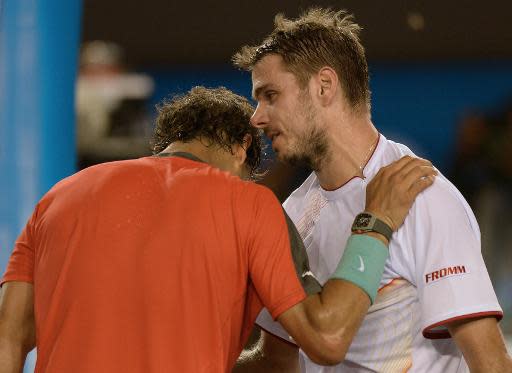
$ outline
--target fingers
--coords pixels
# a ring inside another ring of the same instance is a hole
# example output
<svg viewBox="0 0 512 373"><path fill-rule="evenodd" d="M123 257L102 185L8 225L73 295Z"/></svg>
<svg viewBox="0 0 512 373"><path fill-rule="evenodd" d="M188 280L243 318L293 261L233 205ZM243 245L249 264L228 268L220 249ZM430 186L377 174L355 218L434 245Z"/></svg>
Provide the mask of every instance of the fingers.
<svg viewBox="0 0 512 373"><path fill-rule="evenodd" d="M412 195L413 198L433 184L435 180L435 175L430 175L423 177L418 180L414 183L412 185L409 190L409 191Z"/></svg>
<svg viewBox="0 0 512 373"><path fill-rule="evenodd" d="M400 180L401 187L406 191L409 198L413 202L417 195L432 185L438 172L433 166L430 161L418 158L412 158L403 164L402 168L394 174L395 180Z"/></svg>
<svg viewBox="0 0 512 373"><path fill-rule="evenodd" d="M406 163L405 163L403 167L398 171L396 171L402 174L402 175L406 175L408 174L415 169L420 168L429 169L427 168L433 169L433 166L431 162L427 160L420 158L412 158Z"/></svg>
<svg viewBox="0 0 512 373"><path fill-rule="evenodd" d="M420 158L408 156L405 156L387 166L389 168L389 172L395 174L400 173L404 175L408 173L416 167L427 166L432 167L432 163L428 160Z"/></svg>
<svg viewBox="0 0 512 373"><path fill-rule="evenodd" d="M408 163L415 158L407 155L405 156L404 156L398 160L393 162L387 166L385 167L389 173L394 173L398 171Z"/></svg>
<svg viewBox="0 0 512 373"><path fill-rule="evenodd" d="M433 175L437 175L437 170L435 169L430 161L421 158L417 158L409 156L405 156L378 171L383 174L382 175L394 184L400 184L403 189L407 190L421 178Z"/></svg>
<svg viewBox="0 0 512 373"><path fill-rule="evenodd" d="M395 230L402 225L405 218L414 201L419 194L427 188L432 185L438 172L432 165L430 161L423 159L406 156L387 166L382 168L368 185L367 188L366 209L373 211L378 211L383 216L387 217L391 227Z"/></svg>
<svg viewBox="0 0 512 373"><path fill-rule="evenodd" d="M405 188L408 190L412 187L417 183L427 177L432 176L436 176L438 172L432 165L426 165L421 162L411 162L408 166L404 167L400 172L401 178Z"/></svg>
<svg viewBox="0 0 512 373"><path fill-rule="evenodd" d="M378 172L376 176L378 180L388 180L394 184L401 183L403 177L413 169L416 167L425 166L432 166L431 162L427 160L419 158L413 157L407 155L392 163L387 166L381 168Z"/></svg>

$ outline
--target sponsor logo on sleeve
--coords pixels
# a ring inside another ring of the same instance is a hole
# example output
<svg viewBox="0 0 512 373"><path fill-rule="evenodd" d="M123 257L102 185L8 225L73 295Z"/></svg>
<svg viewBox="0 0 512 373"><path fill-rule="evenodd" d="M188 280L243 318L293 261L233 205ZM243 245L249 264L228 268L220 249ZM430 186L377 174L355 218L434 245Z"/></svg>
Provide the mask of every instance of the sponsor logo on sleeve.
<svg viewBox="0 0 512 373"><path fill-rule="evenodd" d="M425 283L428 284L432 283L445 278L454 276L463 275L469 273L469 271L466 265L455 265L457 266L452 266L440 269L432 272L425 275Z"/></svg>

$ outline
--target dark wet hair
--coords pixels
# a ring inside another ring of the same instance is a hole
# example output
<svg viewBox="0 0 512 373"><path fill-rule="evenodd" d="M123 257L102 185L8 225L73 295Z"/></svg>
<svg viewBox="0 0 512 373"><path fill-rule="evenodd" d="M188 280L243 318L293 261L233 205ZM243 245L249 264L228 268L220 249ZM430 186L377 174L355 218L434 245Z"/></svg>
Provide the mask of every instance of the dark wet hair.
<svg viewBox="0 0 512 373"><path fill-rule="evenodd" d="M170 144L176 141L186 142L196 139L209 142L208 146L214 144L231 152L234 144L243 144L244 136L248 134L252 136L252 142L246 150L247 154L246 162L252 179L261 175L259 171L262 155L263 140L261 130L250 125L250 119L254 111L253 107L246 98L238 95L223 87L215 88L206 88L198 85L183 95L177 95L157 106L158 114L152 144L154 154L161 152Z"/></svg>

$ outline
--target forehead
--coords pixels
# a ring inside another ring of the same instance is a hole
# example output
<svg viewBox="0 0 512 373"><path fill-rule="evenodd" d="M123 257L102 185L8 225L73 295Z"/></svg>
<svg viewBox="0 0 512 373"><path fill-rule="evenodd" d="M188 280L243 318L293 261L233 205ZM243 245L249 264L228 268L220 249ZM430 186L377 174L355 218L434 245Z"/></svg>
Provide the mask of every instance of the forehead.
<svg viewBox="0 0 512 373"><path fill-rule="evenodd" d="M287 70L286 70L284 62L281 56L276 54L269 54L256 63L253 68L252 73L253 94L254 98L263 89L270 86L282 86L289 84L296 83L295 75Z"/></svg>

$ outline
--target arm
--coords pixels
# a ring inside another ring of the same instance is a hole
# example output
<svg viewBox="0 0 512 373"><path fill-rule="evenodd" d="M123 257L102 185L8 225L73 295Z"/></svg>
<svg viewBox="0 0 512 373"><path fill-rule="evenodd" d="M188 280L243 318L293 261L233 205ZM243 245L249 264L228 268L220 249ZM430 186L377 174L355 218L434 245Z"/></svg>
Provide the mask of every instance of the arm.
<svg viewBox="0 0 512 373"><path fill-rule="evenodd" d="M370 305L369 293L351 282L338 279L331 279L320 294L311 295L302 302L288 308L275 315L286 331L313 361L324 365L335 364L342 360L354 336ZM382 168L367 188L366 210L373 213L395 230L402 224L414 200L419 193L433 183L436 172L428 161L406 157L386 167ZM297 368L297 348L290 349L286 342L273 337L267 339L268 333L264 333L259 346L250 353L244 353L237 366L235 371L265 371L277 366L283 371L291 371ZM253 277L257 289L266 285L276 271L269 271L265 254L263 267L267 270L262 277L261 271L255 271L259 276ZM363 275L370 274L371 282L376 290L380 281L379 268L374 268L374 272L367 270ZM382 257L382 250L387 256L387 249L380 243L380 251L377 256L368 246L369 261L375 256ZM381 240L387 244L385 237L375 233L367 233ZM284 359L276 358L276 354L287 355ZM384 267L384 260L379 265L381 274ZM297 275L302 276L300 268Z"/></svg>
<svg viewBox="0 0 512 373"><path fill-rule="evenodd" d="M456 321L447 325L449 331L456 344L461 351L472 373L485 373L512 372L512 358L507 354L507 350L500 329L494 316L474 319Z"/></svg>
<svg viewBox="0 0 512 373"><path fill-rule="evenodd" d="M342 361L370 305L369 297L361 288L347 281L341 280L329 280L324 287L322 293L309 296L306 300L286 311L277 319L311 359L315 363L323 365L335 365Z"/></svg>
<svg viewBox="0 0 512 373"><path fill-rule="evenodd" d="M321 293L311 295L303 301L279 315L278 320L295 341L314 362L324 365L336 364L343 360L352 340L358 329L371 303L367 292L360 287L353 283L342 279L331 279L325 285ZM433 176L436 172L427 161L406 157L382 169L367 187L366 209L377 215L395 230L402 224L417 195L433 183ZM367 233L380 240L387 245L387 241L384 236L376 233ZM373 286L378 286L379 278ZM380 269L382 274L384 261Z"/></svg>
<svg viewBox="0 0 512 373"><path fill-rule="evenodd" d="M26 356L35 346L35 330L33 306L33 284L22 282L7 282L2 287L0 294L0 373L18 373L22 372Z"/></svg>
<svg viewBox="0 0 512 373"><path fill-rule="evenodd" d="M254 348L250 350L246 350L241 354L237 363L232 372L237 373L265 372L270 373L286 372L288 373L299 372L298 347L279 338L261 329L260 339Z"/></svg>

